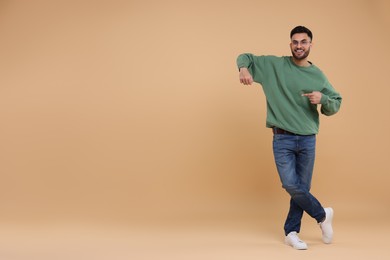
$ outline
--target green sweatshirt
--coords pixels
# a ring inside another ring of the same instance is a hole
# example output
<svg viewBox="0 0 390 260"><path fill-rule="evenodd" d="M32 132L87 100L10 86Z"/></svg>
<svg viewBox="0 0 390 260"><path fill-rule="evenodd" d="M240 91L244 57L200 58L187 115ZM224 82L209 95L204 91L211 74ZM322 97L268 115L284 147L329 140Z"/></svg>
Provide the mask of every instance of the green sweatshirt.
<svg viewBox="0 0 390 260"><path fill-rule="evenodd" d="M261 84L267 101L267 112L266 127L277 127L297 134L306 135L317 134L319 127L319 114L317 110L317 106L310 103L309 99L301 94L317 91L322 93L320 113L329 116L334 114L339 110L342 99L340 95L336 92L323 73L319 68L312 64L307 67L302 67L295 64L290 56L279 57L273 56L256 56L252 54L240 54L237 59L237 64L238 68L246 67L252 75L254 81Z"/></svg>

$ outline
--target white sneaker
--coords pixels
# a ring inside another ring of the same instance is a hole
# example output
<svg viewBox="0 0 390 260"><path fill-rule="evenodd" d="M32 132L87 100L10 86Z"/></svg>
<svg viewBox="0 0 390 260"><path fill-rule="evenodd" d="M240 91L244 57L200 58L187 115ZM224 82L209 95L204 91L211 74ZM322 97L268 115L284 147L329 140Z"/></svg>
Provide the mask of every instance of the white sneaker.
<svg viewBox="0 0 390 260"><path fill-rule="evenodd" d="M290 232L285 238L285 244L286 244L293 247L294 249L301 250L306 250L308 247L306 243L299 238L297 232L293 231L294 232Z"/></svg>
<svg viewBox="0 0 390 260"><path fill-rule="evenodd" d="M332 242L333 236L332 219L333 221L334 212L332 208L324 208L326 215L326 216L325 220L321 223L320 222L320 227L322 231L322 239L324 243L329 244Z"/></svg>

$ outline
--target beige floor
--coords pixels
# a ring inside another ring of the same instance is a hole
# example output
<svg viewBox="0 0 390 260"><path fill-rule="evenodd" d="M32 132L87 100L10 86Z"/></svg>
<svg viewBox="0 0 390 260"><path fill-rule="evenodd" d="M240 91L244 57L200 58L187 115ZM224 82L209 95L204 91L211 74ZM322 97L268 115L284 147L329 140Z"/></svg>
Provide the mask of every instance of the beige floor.
<svg viewBox="0 0 390 260"><path fill-rule="evenodd" d="M21 224L16 222L0 223L0 260L42 260L47 259L60 260L64 259L75 260L81 259L86 260L100 259L115 260L129 259L134 260L149 259L153 260L166 259L175 260L210 259L214 260L289 259L356 259L390 259L389 241L390 226L387 220L378 218L372 222L369 218L349 218L345 215L335 216L335 236L334 243L330 245L323 244L320 239L320 231L317 225L305 215L301 237L309 244L309 250L303 251L297 251L283 244L283 235L280 229L284 218L279 214L280 210L276 209L273 214L265 215L261 212L248 212L223 218L219 216L204 218L197 216L183 220L125 225L101 224L94 222L56 222Z"/></svg>

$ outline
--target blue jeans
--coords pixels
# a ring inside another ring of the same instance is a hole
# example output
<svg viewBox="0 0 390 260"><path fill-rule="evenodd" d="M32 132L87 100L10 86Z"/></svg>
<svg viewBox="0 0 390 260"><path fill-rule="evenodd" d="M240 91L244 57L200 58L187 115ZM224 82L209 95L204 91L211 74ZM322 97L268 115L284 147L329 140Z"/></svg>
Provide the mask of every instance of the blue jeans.
<svg viewBox="0 0 390 260"><path fill-rule="evenodd" d="M293 231L300 232L301 222L304 211L320 223L325 217L325 211L320 203L310 192L312 176L315 158L316 135L310 135L306 136L300 135L278 134L274 134L273 141L273 148L275 161L281 182L282 182L282 187L288 192L291 197L290 202L290 207L285 224L284 229L286 235Z"/></svg>

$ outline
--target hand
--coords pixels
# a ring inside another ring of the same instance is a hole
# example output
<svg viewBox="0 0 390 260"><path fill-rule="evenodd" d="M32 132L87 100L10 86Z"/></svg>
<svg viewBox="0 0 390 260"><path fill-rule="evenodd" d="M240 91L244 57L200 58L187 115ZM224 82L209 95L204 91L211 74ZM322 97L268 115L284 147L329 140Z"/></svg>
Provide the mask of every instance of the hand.
<svg viewBox="0 0 390 260"><path fill-rule="evenodd" d="M244 68L240 68L239 76L240 82L241 83L245 85L251 85L253 83L253 79L252 76L248 70L249 69L242 67Z"/></svg>
<svg viewBox="0 0 390 260"><path fill-rule="evenodd" d="M308 97L311 104L320 104L321 99L322 95L322 93L318 91L314 91L311 93L302 94L302 96L304 96Z"/></svg>

